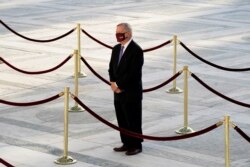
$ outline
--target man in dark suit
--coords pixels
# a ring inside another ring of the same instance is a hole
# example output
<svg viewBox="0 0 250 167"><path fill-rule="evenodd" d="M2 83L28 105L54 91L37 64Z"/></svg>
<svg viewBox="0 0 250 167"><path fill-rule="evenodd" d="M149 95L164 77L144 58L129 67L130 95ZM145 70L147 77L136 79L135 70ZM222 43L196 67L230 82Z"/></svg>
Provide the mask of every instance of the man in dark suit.
<svg viewBox="0 0 250 167"><path fill-rule="evenodd" d="M144 61L143 52L140 46L133 41L132 36L132 31L131 26L127 23L119 23L116 28L116 37L119 44L115 45L112 51L111 58L109 66L109 72L111 87L114 93L114 103L118 124L120 128L126 129L137 133L142 134L142 68ZM121 140L123 144L121 147L114 148L114 151L119 152L125 151L127 155L134 155L142 152L142 144L143 140L120 133Z"/></svg>

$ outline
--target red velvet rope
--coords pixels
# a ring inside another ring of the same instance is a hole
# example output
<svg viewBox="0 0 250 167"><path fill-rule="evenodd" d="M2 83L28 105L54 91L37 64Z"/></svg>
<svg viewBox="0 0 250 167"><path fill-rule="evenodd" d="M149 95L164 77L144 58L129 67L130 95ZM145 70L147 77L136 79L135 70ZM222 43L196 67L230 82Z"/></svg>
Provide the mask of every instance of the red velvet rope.
<svg viewBox="0 0 250 167"><path fill-rule="evenodd" d="M15 167L1 158L0 159L0 163L1 163L7 167Z"/></svg>
<svg viewBox="0 0 250 167"><path fill-rule="evenodd" d="M180 42L180 45L185 49L192 55L201 61L209 65L222 70L235 72L250 71L250 68L246 68L238 69L229 68L217 65L206 60L202 58L189 49L184 43Z"/></svg>
<svg viewBox="0 0 250 167"><path fill-rule="evenodd" d="M147 52L155 50L160 48L171 43L172 42L172 38L171 40L169 40L157 46L151 48L145 49L144 48L143 52Z"/></svg>
<svg viewBox="0 0 250 167"><path fill-rule="evenodd" d="M17 32L11 28L1 20L0 19L0 23L7 29L16 35L20 37L30 41L43 43L52 42L58 40L67 36L74 32L76 28L74 28L62 35L52 39L44 40L33 39L25 36Z"/></svg>
<svg viewBox="0 0 250 167"><path fill-rule="evenodd" d="M32 106L42 104L47 103L56 99L60 97L61 95L62 94L58 94L56 95L55 95L46 99L41 100L32 102L18 103L20 102L12 102L1 99L0 98L0 103L7 104L5 105L18 106Z"/></svg>
<svg viewBox="0 0 250 167"><path fill-rule="evenodd" d="M59 68L63 65L68 61L69 61L69 59L73 56L71 55L70 55L58 65L54 67L47 70L39 71L32 72L28 71L22 70L12 65L5 60L1 57L0 56L0 60L2 60L6 65L15 70L22 73L27 74L33 75L36 74L41 74L48 73L55 70Z"/></svg>
<svg viewBox="0 0 250 167"><path fill-rule="evenodd" d="M250 137L245 133L237 126L235 126L234 129L246 140L250 143Z"/></svg>
<svg viewBox="0 0 250 167"><path fill-rule="evenodd" d="M161 84L151 88L145 89L143 91L144 93L148 92L153 91L162 87L168 84L172 81L178 77L179 77L179 75L184 71L180 71L176 73L176 74L166 81L162 83Z"/></svg>
<svg viewBox="0 0 250 167"><path fill-rule="evenodd" d="M82 56L81 59L84 64L85 64L94 75L104 82L109 85L111 85L110 82L97 73L88 63Z"/></svg>
<svg viewBox="0 0 250 167"><path fill-rule="evenodd" d="M97 39L92 36L83 29L81 29L83 33L93 40L102 45L110 49L113 49L113 47L104 43ZM169 40L157 46L151 48L145 49L144 48L143 52L147 52L155 50L160 48L166 45L167 45L173 41L171 40Z"/></svg>
<svg viewBox="0 0 250 167"><path fill-rule="evenodd" d="M159 141L166 141L179 140L193 137L201 135L206 133L222 125L217 123L199 131L193 133L187 134L180 136L179 136L161 137L144 135L140 134L131 131L125 130L127 129L120 128L117 126L109 122L100 116L98 115L88 107L76 97L72 95L74 100L81 106L89 113L97 119L108 126L118 131L119 131L124 134L134 137L142 139L154 140Z"/></svg>
<svg viewBox="0 0 250 167"><path fill-rule="evenodd" d="M244 103L233 99L228 97L217 91L212 88L205 83L194 74L192 72L191 76L203 86L209 90L210 91L224 99L236 104L239 105L250 108L250 104Z"/></svg>
<svg viewBox="0 0 250 167"><path fill-rule="evenodd" d="M148 92L153 91L162 87L166 85L178 77L182 72L183 71L180 71L176 73L176 74L166 81L165 81L162 83L158 85L151 88L144 89L143 91L144 93ZM88 63L82 56L81 58L82 62L85 64L94 75L107 84L110 85L110 82L97 73Z"/></svg>
<svg viewBox="0 0 250 167"><path fill-rule="evenodd" d="M92 36L83 29L81 29L83 33L93 40L102 45L110 49L113 49L113 47L104 43L99 40L98 40Z"/></svg>

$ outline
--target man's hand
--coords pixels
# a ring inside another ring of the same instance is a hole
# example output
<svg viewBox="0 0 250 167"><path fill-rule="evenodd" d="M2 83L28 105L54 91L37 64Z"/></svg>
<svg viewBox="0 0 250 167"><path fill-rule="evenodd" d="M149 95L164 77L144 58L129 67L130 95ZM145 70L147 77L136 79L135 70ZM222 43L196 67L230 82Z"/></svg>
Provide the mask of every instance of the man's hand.
<svg viewBox="0 0 250 167"><path fill-rule="evenodd" d="M115 82L110 82L111 84L111 89L115 92L118 87L117 86Z"/></svg>
<svg viewBox="0 0 250 167"><path fill-rule="evenodd" d="M117 90L116 88L115 93L119 94L120 93L123 91L117 87Z"/></svg>
<svg viewBox="0 0 250 167"><path fill-rule="evenodd" d="M111 89L116 93L121 93L122 91L122 90L118 88L115 82L110 82L111 84Z"/></svg>

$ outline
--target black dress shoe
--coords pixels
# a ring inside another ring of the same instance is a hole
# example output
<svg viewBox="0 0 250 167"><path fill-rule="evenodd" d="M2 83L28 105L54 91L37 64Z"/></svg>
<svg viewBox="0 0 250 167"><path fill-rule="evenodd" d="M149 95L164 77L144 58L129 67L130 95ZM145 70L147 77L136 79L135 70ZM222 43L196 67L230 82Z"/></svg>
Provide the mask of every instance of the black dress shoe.
<svg viewBox="0 0 250 167"><path fill-rule="evenodd" d="M121 152L128 151L128 148L124 145L120 147L115 147L113 150L117 152Z"/></svg>
<svg viewBox="0 0 250 167"><path fill-rule="evenodd" d="M128 151L124 154L129 155L135 155L143 151L142 150L141 148L130 148L132 149L128 149Z"/></svg>

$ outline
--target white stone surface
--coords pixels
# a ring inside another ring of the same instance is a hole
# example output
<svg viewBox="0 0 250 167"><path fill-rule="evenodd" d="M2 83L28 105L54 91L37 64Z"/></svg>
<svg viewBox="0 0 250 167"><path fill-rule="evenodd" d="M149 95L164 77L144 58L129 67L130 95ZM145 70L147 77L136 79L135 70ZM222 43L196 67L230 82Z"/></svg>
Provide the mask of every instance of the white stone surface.
<svg viewBox="0 0 250 167"><path fill-rule="evenodd" d="M37 1L25 0L0 0L0 19L18 32L31 38L40 39L50 39L58 36L75 27L76 23L80 23L83 29L101 41L112 46L116 44L114 34L116 24L120 22L129 22L133 28L134 38L144 49L156 46L172 38L174 34L193 51L205 59L219 65L232 68L245 68L250 67L249 49L250 37L250 2L243 0L222 0L218 1L200 0L181 0L171 1L149 0L145 1L129 0L116 1L112 0L81 0L68 1L64 0L41 0ZM161 142L145 140L143 144L143 153L129 158L122 153L116 153L112 151L113 147L120 145L119 133L99 122L85 111L84 113L69 113L69 155L79 161L71 167L164 167L219 167L224 166L224 126L201 136L184 140L167 142ZM49 103L30 107L17 107L0 104L0 157L17 167L50 167L59 166L52 162L63 155L63 96L61 98ZM0 62L0 99L16 102L27 102L41 100L64 91L64 87L70 87L71 92L74 92L74 82L72 78L74 70L73 58L61 68L51 73L39 75L26 75L13 70L4 64ZM36 71L48 69L58 64L77 48L77 36L75 32L61 40L49 43L36 43L25 40L15 35L0 25L0 56L17 67L29 71ZM231 116L231 120L250 136L250 112L248 108L237 105L218 97L196 82L193 78L189 76L189 126L196 130L204 128L224 119L225 114ZM144 94L143 107L143 128L144 134L158 136L174 136L176 130L183 126L183 94L168 95L165 91L172 87L172 83L160 89ZM177 70L181 70L184 65L188 65L191 71L216 90L234 99L250 104L250 84L249 72L232 72L222 71L203 63L192 56L178 45ZM82 69L88 76L79 80L79 97L88 106L97 113L116 125L112 93L107 85L94 76L86 66L82 65ZM145 61L143 69L143 77L144 89L160 84L172 76L172 44L154 51L145 53ZM95 70L104 77L108 79L108 66L111 50L102 46L81 34L82 45L81 53ZM250 161L250 144L231 128L230 140L231 162L231 167L249 167ZM177 87L183 88L183 75L177 79ZM74 101L70 99L70 108L74 105Z"/></svg>

